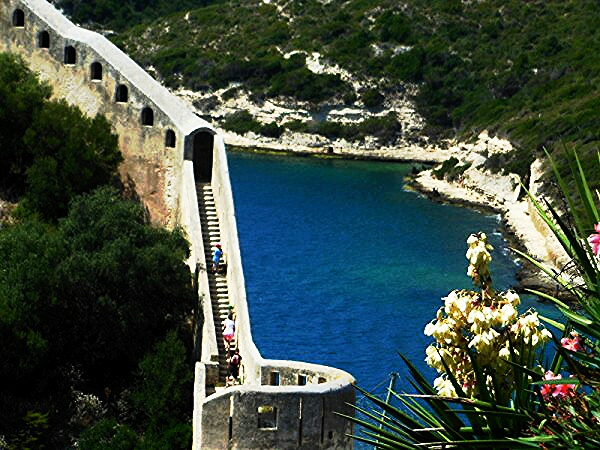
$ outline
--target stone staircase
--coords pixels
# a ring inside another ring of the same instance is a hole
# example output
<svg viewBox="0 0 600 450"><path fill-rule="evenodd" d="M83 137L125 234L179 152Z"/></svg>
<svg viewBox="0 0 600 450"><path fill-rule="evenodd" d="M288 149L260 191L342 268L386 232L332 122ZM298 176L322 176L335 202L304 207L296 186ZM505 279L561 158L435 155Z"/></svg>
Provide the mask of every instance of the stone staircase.
<svg viewBox="0 0 600 450"><path fill-rule="evenodd" d="M221 242L220 228L211 183L197 183L196 186L205 253L205 258L209 283L215 331L216 335L219 353L219 383L225 384L227 376L227 358L223 336L222 325L228 314L230 306L227 281L225 273L212 273L212 254L215 244ZM235 337L231 344L231 350L235 349L237 345Z"/></svg>

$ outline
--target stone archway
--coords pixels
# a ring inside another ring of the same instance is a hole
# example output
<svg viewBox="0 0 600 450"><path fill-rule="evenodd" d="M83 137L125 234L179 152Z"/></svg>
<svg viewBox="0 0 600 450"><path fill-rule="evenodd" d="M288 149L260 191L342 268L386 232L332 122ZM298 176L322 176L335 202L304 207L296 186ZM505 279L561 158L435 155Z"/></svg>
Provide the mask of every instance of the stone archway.
<svg viewBox="0 0 600 450"><path fill-rule="evenodd" d="M202 131L193 136L193 144L192 157L194 169L194 178L197 183L210 183L212 179L213 155L213 148L214 138L213 134L207 131Z"/></svg>

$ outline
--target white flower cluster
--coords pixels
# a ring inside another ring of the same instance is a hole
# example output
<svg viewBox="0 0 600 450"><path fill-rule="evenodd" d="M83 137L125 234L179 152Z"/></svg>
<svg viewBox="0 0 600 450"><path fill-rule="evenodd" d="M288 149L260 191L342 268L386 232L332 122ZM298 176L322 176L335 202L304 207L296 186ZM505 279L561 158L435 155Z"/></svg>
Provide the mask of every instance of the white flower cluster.
<svg viewBox="0 0 600 450"><path fill-rule="evenodd" d="M478 396L478 386L470 354L475 354L478 365L488 377L488 384L492 387L491 373L503 386L495 385L506 392L510 391L513 379L512 368L506 361L511 359L511 352L517 357L526 355L519 355L518 348L528 348L527 356L533 355L533 349L549 340L551 336L547 329L540 328L540 322L536 312L531 311L519 316L517 310L520 300L519 296L511 291L496 294L491 287L491 278L488 266L491 261L490 248L484 233L469 236L467 256L470 263L468 272L475 284L481 286L481 292L466 290L454 290L444 299L444 306L439 309L436 318L424 328L425 334L434 338L435 343L426 348L426 363L442 374L434 381L434 386L441 396L457 396L455 390L446 373L445 364L460 384L464 392L471 397Z"/></svg>
<svg viewBox="0 0 600 450"><path fill-rule="evenodd" d="M476 285L480 285L486 282L489 277L489 271L488 267L491 260L491 256L490 252L494 248L487 243L487 236L483 233L469 235L471 236L467 239L468 249L466 253L466 257L469 261L469 265L467 271L467 275L471 277Z"/></svg>
<svg viewBox="0 0 600 450"><path fill-rule="evenodd" d="M80 425L86 425L102 418L105 413L105 407L102 401L98 397L93 394L86 394L80 391L75 390L73 393L73 403L74 411L70 420L71 424Z"/></svg>

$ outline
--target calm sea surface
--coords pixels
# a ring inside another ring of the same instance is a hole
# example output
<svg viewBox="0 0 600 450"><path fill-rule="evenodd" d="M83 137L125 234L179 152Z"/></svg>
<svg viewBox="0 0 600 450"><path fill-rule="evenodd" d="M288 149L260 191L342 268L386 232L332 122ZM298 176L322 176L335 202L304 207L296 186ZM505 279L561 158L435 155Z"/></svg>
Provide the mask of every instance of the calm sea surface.
<svg viewBox="0 0 600 450"><path fill-rule="evenodd" d="M379 393L386 389L390 372L400 372L399 389L405 383L399 352L403 352L432 379L433 374L424 363L424 351L431 339L423 334L424 326L434 317L443 297L454 289L471 287L467 274L466 239L471 232L485 231L494 247L492 267L496 288L504 290L515 283L514 275L517 268L499 231L499 217L460 207L436 204L413 192L405 191L403 179L410 169L410 165L256 155L229 151L228 156L254 341L265 358L298 360L338 367L351 373L362 387ZM529 305L545 307L529 299Z"/></svg>

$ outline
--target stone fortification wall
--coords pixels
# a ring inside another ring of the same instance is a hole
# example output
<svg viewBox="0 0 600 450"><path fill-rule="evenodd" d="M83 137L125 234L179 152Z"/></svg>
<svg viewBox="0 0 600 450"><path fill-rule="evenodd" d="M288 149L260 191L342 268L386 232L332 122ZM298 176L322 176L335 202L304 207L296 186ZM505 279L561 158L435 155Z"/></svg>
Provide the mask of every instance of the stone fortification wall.
<svg viewBox="0 0 600 450"><path fill-rule="evenodd" d="M312 388L263 386L258 388L238 386L229 389L214 397L211 402L205 404L202 429L203 431L202 448L208 450L245 448L268 449L350 449L353 445L344 434L352 432L352 425L346 420L332 413L335 411L351 415L351 409L345 402L354 395L352 386L343 384L331 384L327 385L316 385Z"/></svg>
<svg viewBox="0 0 600 450"><path fill-rule="evenodd" d="M153 221L172 227L177 222L184 150L186 137L201 129L213 131L207 123L196 116L176 97L171 94L115 46L101 35L75 26L45 0L0 0L0 50L20 54L33 71L39 72L40 78L52 85L54 97L63 99L78 106L88 115L104 114L119 137L119 144L125 160L120 169L123 182L130 183L149 210Z"/></svg>

